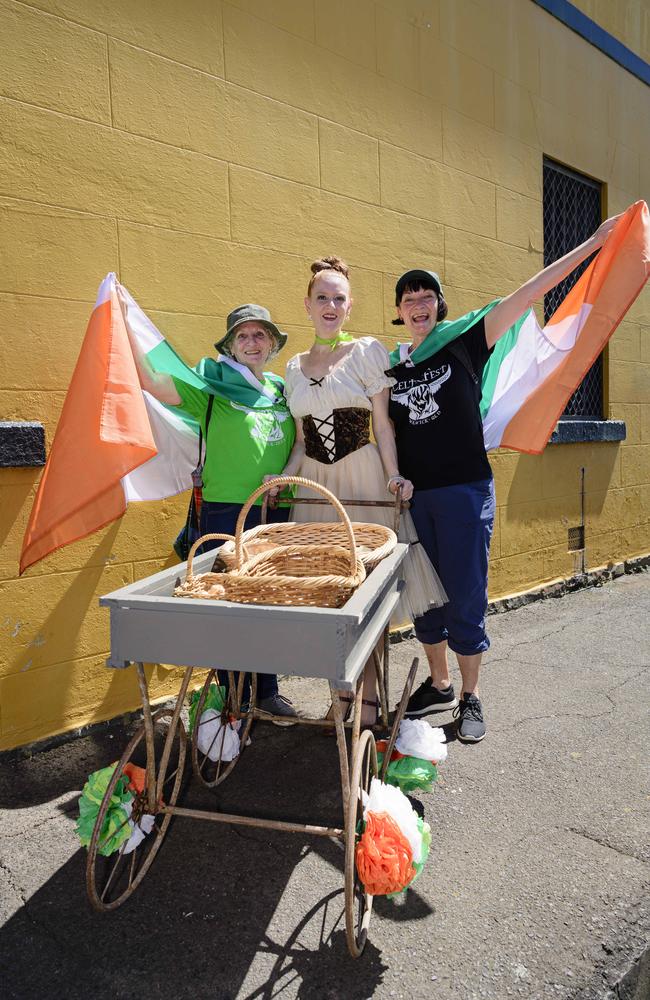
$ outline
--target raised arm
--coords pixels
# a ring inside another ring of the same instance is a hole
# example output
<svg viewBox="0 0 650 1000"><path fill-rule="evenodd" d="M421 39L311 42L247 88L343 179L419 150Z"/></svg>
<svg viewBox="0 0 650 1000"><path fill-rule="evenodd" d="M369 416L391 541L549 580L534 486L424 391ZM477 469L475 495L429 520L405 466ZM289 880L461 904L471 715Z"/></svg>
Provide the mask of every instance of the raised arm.
<svg viewBox="0 0 650 1000"><path fill-rule="evenodd" d="M485 316L486 340L488 347L492 347L532 304L560 282L588 257L602 246L611 231L620 217L617 215L606 220L589 239L535 275L514 292L505 298Z"/></svg>
<svg viewBox="0 0 650 1000"><path fill-rule="evenodd" d="M163 403L171 405L180 405L182 401L177 391L172 378L168 374L155 372L137 340L131 331L127 318L127 307L126 303L118 291L118 297L124 318L126 329L133 355L140 383L143 389Z"/></svg>

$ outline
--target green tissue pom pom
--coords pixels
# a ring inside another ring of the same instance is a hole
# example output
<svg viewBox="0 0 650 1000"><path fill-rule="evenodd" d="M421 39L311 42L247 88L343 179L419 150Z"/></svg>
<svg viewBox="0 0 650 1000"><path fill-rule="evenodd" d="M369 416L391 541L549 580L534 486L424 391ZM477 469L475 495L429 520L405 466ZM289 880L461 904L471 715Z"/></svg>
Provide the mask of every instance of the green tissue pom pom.
<svg viewBox="0 0 650 1000"><path fill-rule="evenodd" d="M417 817L417 825L422 837L421 859L420 862L413 862L415 873L409 883L401 890L397 892L389 894L387 898L395 898L404 894L408 888L412 886L421 873L429 855L431 843L431 830L429 825L422 818Z"/></svg>
<svg viewBox="0 0 650 1000"><path fill-rule="evenodd" d="M133 800L133 795L128 789L128 777L124 774L117 782L112 794L99 837L99 853L106 856L118 850L120 846L130 838L132 830L128 820L128 814L123 805ZM75 830L82 846L89 846L101 804L117 765L113 764L90 774L85 784L79 802L79 818L76 823Z"/></svg>
<svg viewBox="0 0 650 1000"><path fill-rule="evenodd" d="M413 757L407 756L390 762L388 766L385 779L386 783L396 786L405 794L418 790L427 792L431 790L438 776L437 766L429 761ZM380 751L378 755L378 766L380 770L383 762L383 755Z"/></svg>
<svg viewBox="0 0 650 1000"><path fill-rule="evenodd" d="M226 690L225 686L219 686L215 683L211 683L208 690L202 711L213 709L220 713L224 710L226 695ZM189 734L193 732L196 719L196 714L202 689L197 689L190 695L189 722Z"/></svg>

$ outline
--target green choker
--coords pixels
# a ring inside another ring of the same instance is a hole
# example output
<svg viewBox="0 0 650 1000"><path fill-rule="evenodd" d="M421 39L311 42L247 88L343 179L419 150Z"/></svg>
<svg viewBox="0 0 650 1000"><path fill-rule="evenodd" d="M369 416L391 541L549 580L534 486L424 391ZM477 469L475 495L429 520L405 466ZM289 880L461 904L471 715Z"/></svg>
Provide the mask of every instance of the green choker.
<svg viewBox="0 0 650 1000"><path fill-rule="evenodd" d="M355 341L353 336L341 331L336 337L332 339L320 337L315 334L314 337L316 343L318 344L330 346L331 351L334 351L341 343Z"/></svg>

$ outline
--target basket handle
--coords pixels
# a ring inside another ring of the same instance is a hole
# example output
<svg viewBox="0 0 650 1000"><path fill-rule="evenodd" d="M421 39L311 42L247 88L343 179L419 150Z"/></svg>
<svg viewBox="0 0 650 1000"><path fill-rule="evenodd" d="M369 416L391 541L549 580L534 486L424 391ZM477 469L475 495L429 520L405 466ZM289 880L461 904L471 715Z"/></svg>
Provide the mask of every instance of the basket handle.
<svg viewBox="0 0 650 1000"><path fill-rule="evenodd" d="M204 542L211 540L237 541L233 535L220 533L210 533L202 536L193 544L188 554L186 579L190 580L193 578L192 567L194 557L197 550ZM236 555L237 563L237 568L239 568L239 561ZM246 554L244 548L244 554Z"/></svg>
<svg viewBox="0 0 650 1000"><path fill-rule="evenodd" d="M295 476L278 476L273 479L260 485L249 497L242 508L238 518L235 530L235 548L237 565L241 567L243 547L242 535L246 518L256 499L263 494L279 486L298 485L322 494L334 507L338 514L347 535L350 551L350 576L355 576L357 564L357 555L355 537L351 522L344 508L335 495L323 486L306 478Z"/></svg>

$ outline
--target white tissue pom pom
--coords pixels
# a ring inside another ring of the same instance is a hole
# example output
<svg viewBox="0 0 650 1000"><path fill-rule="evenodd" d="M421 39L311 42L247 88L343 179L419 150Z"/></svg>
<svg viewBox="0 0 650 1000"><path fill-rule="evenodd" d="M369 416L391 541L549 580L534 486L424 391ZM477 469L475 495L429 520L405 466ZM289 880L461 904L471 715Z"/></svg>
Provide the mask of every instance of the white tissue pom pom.
<svg viewBox="0 0 650 1000"><path fill-rule="evenodd" d="M201 715L197 740L197 746L200 751L208 756L211 760L216 762L220 759L225 762L233 760L239 753L240 746L238 732L239 727L237 723L234 728L229 723L222 727L221 714L214 709L208 709Z"/></svg>
<svg viewBox="0 0 650 1000"><path fill-rule="evenodd" d="M148 814L143 814L139 823L135 824L133 820L129 818L129 823L132 832L129 839L120 852L125 855L130 853L135 850L148 834L152 831L155 820L155 816ZM123 805L130 816L132 810L132 801Z"/></svg>
<svg viewBox="0 0 650 1000"><path fill-rule="evenodd" d="M447 757L447 748L443 729L439 727L433 729L426 721L419 719L404 719L401 724L395 746L398 751L404 755L430 761L443 762Z"/></svg>
<svg viewBox="0 0 650 1000"><path fill-rule="evenodd" d="M422 837L417 824L417 815L406 797L398 787L382 783L378 778L372 778L370 792L364 811L364 819L368 818L367 813L372 812L376 814L387 813L394 819L403 834L410 843L413 855L413 861L418 864L421 860L422 846Z"/></svg>

